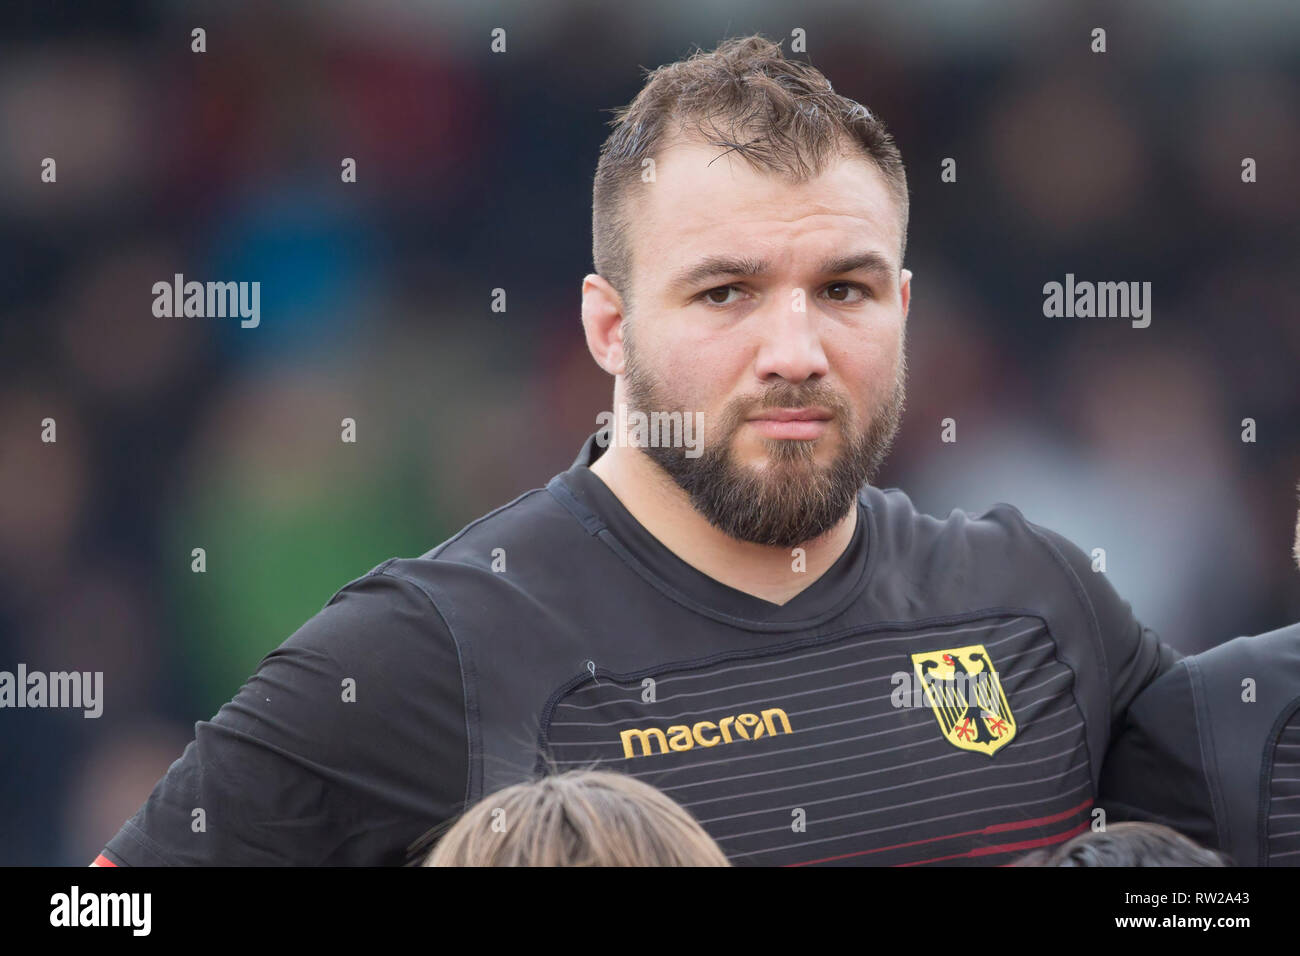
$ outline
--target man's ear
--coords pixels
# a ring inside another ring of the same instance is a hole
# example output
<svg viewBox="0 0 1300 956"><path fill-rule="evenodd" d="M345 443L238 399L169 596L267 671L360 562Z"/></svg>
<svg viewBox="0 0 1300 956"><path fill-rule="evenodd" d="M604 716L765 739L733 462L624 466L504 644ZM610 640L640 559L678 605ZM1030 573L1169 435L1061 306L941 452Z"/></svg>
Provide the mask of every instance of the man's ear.
<svg viewBox="0 0 1300 956"><path fill-rule="evenodd" d="M903 318L906 320L910 306L910 294L911 290L910 281L912 277L911 271L903 268L900 273L901 282L900 287L900 295L902 307Z"/></svg>
<svg viewBox="0 0 1300 956"><path fill-rule="evenodd" d="M609 282L595 273L585 276L582 287L582 321L589 350L599 366L611 375L623 374L624 369L622 338L623 304L618 293Z"/></svg>

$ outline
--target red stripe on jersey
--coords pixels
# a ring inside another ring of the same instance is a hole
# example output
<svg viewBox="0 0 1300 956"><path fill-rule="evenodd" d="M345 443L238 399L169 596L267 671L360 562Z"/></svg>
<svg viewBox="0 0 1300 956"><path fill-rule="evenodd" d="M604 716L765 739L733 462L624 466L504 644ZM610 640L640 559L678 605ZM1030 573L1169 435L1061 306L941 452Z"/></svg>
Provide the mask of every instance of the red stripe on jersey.
<svg viewBox="0 0 1300 956"><path fill-rule="evenodd" d="M986 855L1013 852L1022 853L1038 847L1063 842L1088 829L1089 821L1085 820L1076 826L1062 833L1051 836L988 847L980 847L964 853L899 864L900 868L961 858L972 858Z"/></svg>
<svg viewBox="0 0 1300 956"><path fill-rule="evenodd" d="M101 867L115 867L119 866L102 854L99 854L95 859L94 864Z"/></svg>
<svg viewBox="0 0 1300 956"><path fill-rule="evenodd" d="M1056 822L1074 815L1092 805L1092 797L1068 810L1036 818L992 825L981 829L949 834L877 848L797 863L787 865L792 867L811 865L876 853L960 837L1029 828ZM980 855L992 852L1003 852L996 848L983 848L978 852L957 854L956 857ZM1058 842L1066 838L1065 836L1043 838L1048 842ZM1024 841L1035 846L1044 844L1037 841ZM1013 847L1017 844L1005 844L1004 847ZM955 857L941 857L939 859L950 859ZM932 860L923 860L918 862L932 862ZM916 864L909 863L900 865L907 866ZM1078 830L1069 832L1072 836Z"/></svg>

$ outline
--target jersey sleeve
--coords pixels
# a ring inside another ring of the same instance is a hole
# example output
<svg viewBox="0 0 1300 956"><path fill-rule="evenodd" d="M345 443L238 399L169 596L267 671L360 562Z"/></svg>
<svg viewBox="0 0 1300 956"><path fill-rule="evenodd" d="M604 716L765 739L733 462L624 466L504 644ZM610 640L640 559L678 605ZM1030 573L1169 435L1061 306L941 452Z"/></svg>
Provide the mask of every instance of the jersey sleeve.
<svg viewBox="0 0 1300 956"><path fill-rule="evenodd" d="M1095 619L1109 684L1111 743L1121 733L1129 707L1141 692L1169 670L1182 656L1174 647L1161 641L1157 633L1137 620L1129 602L1122 599L1104 573L1093 571L1090 557L1076 545L1058 533L1036 525L1031 525L1066 562L1082 591L1081 601L1087 613Z"/></svg>
<svg viewBox="0 0 1300 956"><path fill-rule="evenodd" d="M1138 621L1129 603L1121 599L1104 574L1092 571L1090 559L1083 551L1056 532L1038 529L1067 561L1080 582L1092 613L1096 616L1110 688L1110 736L1100 773L1096 802L1112 821L1131 820L1162 823L1205 845L1215 846L1213 817L1204 785L1195 734L1183 734L1172 747L1174 726L1194 726L1192 702L1183 655Z"/></svg>
<svg viewBox="0 0 1300 956"><path fill-rule="evenodd" d="M464 688L456 644L430 599L415 584L383 573L383 565L337 592L319 613L262 660L254 674L216 715L195 725L195 736L136 813L107 844L103 855L117 865L401 865L409 843L465 809L468 763Z"/></svg>
<svg viewBox="0 0 1300 956"><path fill-rule="evenodd" d="M1107 756L1101 779L1098 803L1105 808L1110 820L1152 822L1167 825L1203 845L1225 849L1219 837L1214 803L1203 758L1202 745L1195 718L1195 703L1187 665L1180 663L1146 690L1131 707L1122 730Z"/></svg>

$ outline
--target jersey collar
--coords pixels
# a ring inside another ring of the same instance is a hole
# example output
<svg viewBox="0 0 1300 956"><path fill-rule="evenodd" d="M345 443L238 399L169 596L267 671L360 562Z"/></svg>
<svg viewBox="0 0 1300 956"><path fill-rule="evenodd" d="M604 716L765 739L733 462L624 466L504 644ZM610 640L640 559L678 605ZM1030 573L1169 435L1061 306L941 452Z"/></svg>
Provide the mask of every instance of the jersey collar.
<svg viewBox="0 0 1300 956"><path fill-rule="evenodd" d="M819 579L781 606L723 584L685 562L650 533L626 508L590 467L605 450L598 431L588 437L568 471L554 477L551 487L560 482L568 493L556 495L589 531L636 562L642 573L668 595L699 612L740 624L756 625L762 629L785 629L795 626L808 627L829 619L843 611L862 593L868 577L870 546L874 537L872 512L858 495L859 512L854 535L845 551Z"/></svg>

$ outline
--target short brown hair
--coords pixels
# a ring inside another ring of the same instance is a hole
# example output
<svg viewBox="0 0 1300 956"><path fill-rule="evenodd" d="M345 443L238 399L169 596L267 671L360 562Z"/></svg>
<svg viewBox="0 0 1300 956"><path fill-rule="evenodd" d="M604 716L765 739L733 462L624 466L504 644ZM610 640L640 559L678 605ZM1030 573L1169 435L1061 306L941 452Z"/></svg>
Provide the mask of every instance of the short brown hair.
<svg viewBox="0 0 1300 956"><path fill-rule="evenodd" d="M442 838L427 857L424 866L730 866L724 854L689 812L656 788L619 772L578 770L508 787L475 804Z"/></svg>
<svg viewBox="0 0 1300 956"><path fill-rule="evenodd" d="M1035 850L1014 861L1016 866L1075 867L1167 867L1171 866L1220 867L1233 865L1233 861L1224 854L1200 845L1173 829L1160 824L1127 821L1112 824L1103 831L1086 831L1060 846Z"/></svg>
<svg viewBox="0 0 1300 956"><path fill-rule="evenodd" d="M697 138L739 153L756 169L781 174L796 183L820 174L830 161L857 147L881 172L900 210L900 267L906 246L909 203L905 171L898 149L884 124L867 107L834 92L825 76L809 64L785 58L778 44L757 35L728 39L710 53L698 51L686 59L649 71L644 87L629 105L614 111L613 130L602 146L593 187L593 255L595 271L607 280L630 307L632 252L629 237L632 209L628 201L630 187L640 181L643 159L652 158L672 137Z"/></svg>

